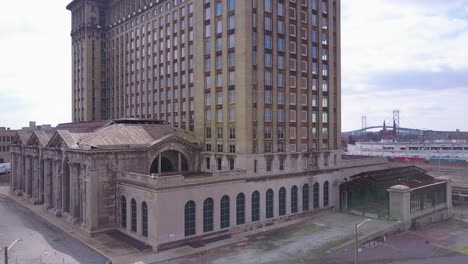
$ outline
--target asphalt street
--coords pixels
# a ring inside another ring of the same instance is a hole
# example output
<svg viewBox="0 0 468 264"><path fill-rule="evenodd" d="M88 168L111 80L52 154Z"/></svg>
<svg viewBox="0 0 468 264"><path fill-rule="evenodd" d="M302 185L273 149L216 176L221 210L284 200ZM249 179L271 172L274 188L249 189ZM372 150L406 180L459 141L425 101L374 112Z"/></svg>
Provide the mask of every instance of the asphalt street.
<svg viewBox="0 0 468 264"><path fill-rule="evenodd" d="M107 262L106 258L67 234L46 222L42 219L7 197L0 195L0 246L4 247L11 244L15 239L22 238L22 241L16 243L9 251L9 263L14 264L44 263L51 264L77 263L96 264L102 264ZM1 252L2 257L4 252Z"/></svg>

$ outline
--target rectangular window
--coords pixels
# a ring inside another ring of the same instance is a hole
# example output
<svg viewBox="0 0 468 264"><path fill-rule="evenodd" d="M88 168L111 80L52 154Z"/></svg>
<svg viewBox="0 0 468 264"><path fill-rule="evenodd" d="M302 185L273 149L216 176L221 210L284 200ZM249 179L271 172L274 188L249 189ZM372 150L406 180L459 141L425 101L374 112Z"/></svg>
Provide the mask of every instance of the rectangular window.
<svg viewBox="0 0 468 264"><path fill-rule="evenodd" d="M273 54L266 53L265 54L264 59L265 57L264 64L265 62L265 67L272 67L273 62L272 55Z"/></svg>
<svg viewBox="0 0 468 264"><path fill-rule="evenodd" d="M290 139L296 139L296 127L290 127L289 131L290 135Z"/></svg>
<svg viewBox="0 0 468 264"><path fill-rule="evenodd" d="M265 90L264 99L265 97L265 104L272 104L272 91L270 90Z"/></svg>
<svg viewBox="0 0 468 264"><path fill-rule="evenodd" d="M235 0L229 0L229 6L228 11L234 11L235 9Z"/></svg>
<svg viewBox="0 0 468 264"><path fill-rule="evenodd" d="M290 110L290 122L296 122L296 110Z"/></svg>
<svg viewBox="0 0 468 264"><path fill-rule="evenodd" d="M264 132L265 139L268 140L272 139L272 128L268 126L267 126L263 129L265 129Z"/></svg>
<svg viewBox="0 0 468 264"><path fill-rule="evenodd" d="M235 90L229 90L229 102L230 104L234 104L236 101L236 95Z"/></svg>
<svg viewBox="0 0 468 264"><path fill-rule="evenodd" d="M271 18L266 16L264 20L264 24L265 30L272 31L272 20Z"/></svg>
<svg viewBox="0 0 468 264"><path fill-rule="evenodd" d="M277 122L282 122L280 123L284 122L285 118L284 109L278 109L277 112Z"/></svg>
<svg viewBox="0 0 468 264"><path fill-rule="evenodd" d="M265 12L269 12L270 13L272 12L272 8L273 4L272 5L272 0L265 0L264 2L264 6Z"/></svg>
<svg viewBox="0 0 468 264"><path fill-rule="evenodd" d="M232 30L235 29L235 23L236 25L235 17L234 15L230 15L229 17L228 24L228 30Z"/></svg>
<svg viewBox="0 0 468 264"><path fill-rule="evenodd" d="M268 35L265 35L265 49L272 49L272 36Z"/></svg>
<svg viewBox="0 0 468 264"><path fill-rule="evenodd" d="M278 105L284 105L285 101L285 96L283 91L278 91L277 94L278 97L277 100Z"/></svg>
<svg viewBox="0 0 468 264"><path fill-rule="evenodd" d="M224 152L223 148L223 144L217 144L217 152L222 152L220 153Z"/></svg>
<svg viewBox="0 0 468 264"><path fill-rule="evenodd" d="M328 123L328 113L327 112L323 112L322 115L322 123Z"/></svg>
<svg viewBox="0 0 468 264"><path fill-rule="evenodd" d="M217 127L216 129L217 139L222 139L223 137L223 128L221 127Z"/></svg>
<svg viewBox="0 0 468 264"><path fill-rule="evenodd" d="M236 139L236 132L235 127L229 127L229 139Z"/></svg>
<svg viewBox="0 0 468 264"><path fill-rule="evenodd" d="M278 38L277 43L277 47L278 51L283 52L285 51L285 42L283 38Z"/></svg>
<svg viewBox="0 0 468 264"><path fill-rule="evenodd" d="M274 161L270 158L267 158L266 161L266 170L267 172L271 172L272 168L272 161Z"/></svg>
<svg viewBox="0 0 468 264"><path fill-rule="evenodd" d="M232 153L236 153L236 145L230 145L229 148L229 152Z"/></svg>
<svg viewBox="0 0 468 264"><path fill-rule="evenodd" d="M236 112L235 108L231 108L230 110L229 108L229 121L231 122L235 122L236 120Z"/></svg>
<svg viewBox="0 0 468 264"><path fill-rule="evenodd" d="M277 127L277 135L278 139L284 139L284 127Z"/></svg>
<svg viewBox="0 0 468 264"><path fill-rule="evenodd" d="M221 16L222 14L222 2L217 2L216 7L216 16Z"/></svg>
<svg viewBox="0 0 468 264"><path fill-rule="evenodd" d="M272 122L272 112L270 108L265 108L264 116L265 122Z"/></svg>
<svg viewBox="0 0 468 264"><path fill-rule="evenodd" d="M218 109L217 111L216 109L216 122L221 123L223 120L223 116L222 109Z"/></svg>

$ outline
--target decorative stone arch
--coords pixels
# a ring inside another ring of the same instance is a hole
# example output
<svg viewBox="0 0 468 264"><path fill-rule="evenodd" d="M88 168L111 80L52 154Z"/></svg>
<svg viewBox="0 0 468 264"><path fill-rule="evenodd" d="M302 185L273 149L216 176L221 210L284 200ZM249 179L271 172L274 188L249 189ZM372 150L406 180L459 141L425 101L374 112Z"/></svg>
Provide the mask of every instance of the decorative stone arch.
<svg viewBox="0 0 468 264"><path fill-rule="evenodd" d="M148 169L149 174L153 174L177 172L188 172L195 171L197 167L197 159L192 151L187 150L183 145L177 142L170 142L170 143L150 153L150 161Z"/></svg>

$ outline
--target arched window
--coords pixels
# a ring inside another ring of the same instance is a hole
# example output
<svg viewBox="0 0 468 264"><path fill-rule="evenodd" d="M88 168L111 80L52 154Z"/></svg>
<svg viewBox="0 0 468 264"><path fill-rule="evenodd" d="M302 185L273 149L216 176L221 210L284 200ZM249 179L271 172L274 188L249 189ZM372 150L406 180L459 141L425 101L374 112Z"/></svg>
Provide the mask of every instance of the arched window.
<svg viewBox="0 0 468 264"><path fill-rule="evenodd" d="M297 186L293 186L291 190L291 213L296 213L298 210L298 206L297 202L298 198L297 193L298 195L298 190Z"/></svg>
<svg viewBox="0 0 468 264"><path fill-rule="evenodd" d="M245 224L245 196L243 193L239 193L237 196L236 201L236 224L238 225Z"/></svg>
<svg viewBox="0 0 468 264"><path fill-rule="evenodd" d="M208 232L213 231L214 226L213 223L213 222L214 202L212 198L206 198L203 205L203 232Z"/></svg>
<svg viewBox="0 0 468 264"><path fill-rule="evenodd" d="M252 193L251 208L252 212L252 222L259 221L260 219L260 195L258 191L256 191Z"/></svg>
<svg viewBox="0 0 468 264"><path fill-rule="evenodd" d="M195 219L196 216L195 212L196 206L194 201L189 201L185 204L184 215L184 230L185 236L188 236L195 235L196 217Z"/></svg>
<svg viewBox="0 0 468 264"><path fill-rule="evenodd" d="M325 181L323 188L323 193L324 197L323 199L324 207L327 207L329 204L329 182L327 181Z"/></svg>
<svg viewBox="0 0 468 264"><path fill-rule="evenodd" d="M132 198L131 201L131 231L136 232L137 232L137 207L135 199Z"/></svg>
<svg viewBox="0 0 468 264"><path fill-rule="evenodd" d="M309 209L309 185L305 183L302 189L302 196L303 204L302 202L303 207L303 211L308 211Z"/></svg>
<svg viewBox="0 0 468 264"><path fill-rule="evenodd" d="M230 200L229 196L225 195L224 195L221 200L220 209L220 216L221 228L226 228L230 226Z"/></svg>
<svg viewBox="0 0 468 264"><path fill-rule="evenodd" d="M146 202L143 202L142 205L142 235L146 237L148 237L148 208Z"/></svg>
<svg viewBox="0 0 468 264"><path fill-rule="evenodd" d="M281 216L286 214L286 190L283 186L279 191L279 215Z"/></svg>
<svg viewBox="0 0 468 264"><path fill-rule="evenodd" d="M316 182L313 187L313 195L314 199L313 204L314 208L319 208L319 183Z"/></svg>
<svg viewBox="0 0 468 264"><path fill-rule="evenodd" d="M121 196L121 226L122 228L126 228L127 226L127 204L125 196Z"/></svg>
<svg viewBox="0 0 468 264"><path fill-rule="evenodd" d="M274 194L272 189L268 189L266 193L266 218L273 218L274 214L274 206L273 204Z"/></svg>

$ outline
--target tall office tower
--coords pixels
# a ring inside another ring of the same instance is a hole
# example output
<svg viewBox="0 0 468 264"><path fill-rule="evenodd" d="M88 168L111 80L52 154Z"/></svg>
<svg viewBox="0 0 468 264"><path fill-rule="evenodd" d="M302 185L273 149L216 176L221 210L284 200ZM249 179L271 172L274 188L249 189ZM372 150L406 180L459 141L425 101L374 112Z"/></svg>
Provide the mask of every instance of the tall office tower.
<svg viewBox="0 0 468 264"><path fill-rule="evenodd" d="M85 0L74 0L67 7L72 13L73 87L73 121L80 121L132 117L164 120L173 125L193 132L203 144L203 171L245 169L254 173L301 171L336 165L340 150L341 73L340 68L340 0Z"/></svg>

